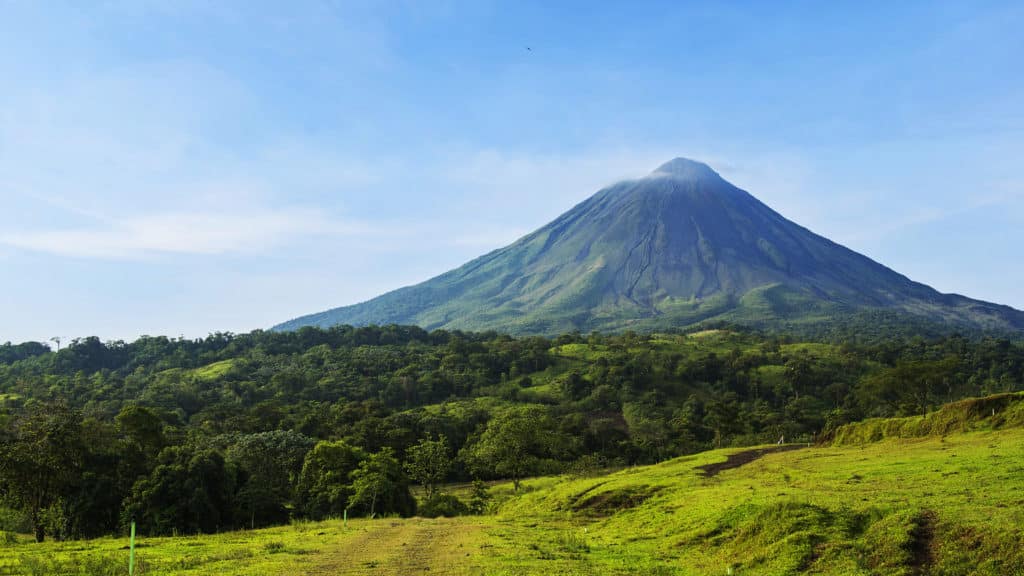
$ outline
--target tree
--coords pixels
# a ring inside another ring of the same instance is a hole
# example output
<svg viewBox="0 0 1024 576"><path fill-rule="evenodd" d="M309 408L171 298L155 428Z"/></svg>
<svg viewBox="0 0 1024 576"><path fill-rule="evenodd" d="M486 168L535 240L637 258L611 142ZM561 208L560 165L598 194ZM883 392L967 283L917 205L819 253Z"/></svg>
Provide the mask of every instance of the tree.
<svg viewBox="0 0 1024 576"><path fill-rule="evenodd" d="M80 438L84 449L82 464L72 483L70 493L63 498L63 514L51 517L62 521L62 536L81 538L96 538L115 531L119 525L122 502L129 495L134 480L148 472L135 451L121 437L112 423L89 418L82 421Z"/></svg>
<svg viewBox="0 0 1024 576"><path fill-rule="evenodd" d="M669 425L658 411L644 405L630 402L624 405L622 410L623 416L629 428L629 434L634 444L642 450L648 460L659 461L663 459L667 448L670 430Z"/></svg>
<svg viewBox="0 0 1024 576"><path fill-rule="evenodd" d="M574 400L580 400L588 396L591 392L593 387L592 383L583 378L578 370L574 370L568 374L559 382L559 386L564 395L568 398Z"/></svg>
<svg viewBox="0 0 1024 576"><path fill-rule="evenodd" d="M158 464L149 475L135 483L122 514L124 523L137 519L142 529L151 535L169 534L175 531L189 533L203 532L208 533L232 526L232 498L234 491L234 476L221 454L214 449L189 446L173 446L164 449L157 458Z"/></svg>
<svg viewBox="0 0 1024 576"><path fill-rule="evenodd" d="M0 441L0 484L11 498L29 516L37 543L45 539L47 528L43 512L62 503L62 499L67 496L79 472L84 450L81 444L81 415L63 404L42 405L36 403L23 417L16 421L11 434Z"/></svg>
<svg viewBox="0 0 1024 576"><path fill-rule="evenodd" d="M510 410L493 418L474 443L464 449L462 454L473 473L482 476L503 476L511 479L515 490L519 491L521 480L526 474L538 472L542 464L560 448L560 435L556 432L551 418L541 409L533 407L524 407Z"/></svg>
<svg viewBox="0 0 1024 576"><path fill-rule="evenodd" d="M737 395L730 391L711 401L707 404L704 422L707 427L714 431L714 442L716 447L721 447L725 438L737 430L740 425L739 418L740 408Z"/></svg>
<svg viewBox="0 0 1024 576"><path fill-rule="evenodd" d="M249 518L250 527L254 528L256 524L265 525L285 521L288 517L288 504L292 502L293 487L297 482L307 453L313 446L313 440L297 432L279 431L240 435L227 451L228 460L237 467L239 474L239 490L234 499Z"/></svg>
<svg viewBox="0 0 1024 576"><path fill-rule="evenodd" d="M300 474L296 492L296 497L299 508L305 516L319 520L332 515L341 515L348 505L353 492L350 480L351 475L367 457L365 452L342 441L321 441L307 454Z"/></svg>
<svg viewBox="0 0 1024 576"><path fill-rule="evenodd" d="M147 460L153 460L166 444L163 432L164 423L152 409L132 403L122 408L114 419L119 429L125 436L127 441L144 455Z"/></svg>
<svg viewBox="0 0 1024 576"><path fill-rule="evenodd" d="M401 466L390 447L385 447L360 463L359 467L351 474L353 495L348 508L362 509L372 517L378 514L397 513L403 516L412 515L415 511L415 502L408 488L408 480L404 474Z"/></svg>
<svg viewBox="0 0 1024 576"><path fill-rule="evenodd" d="M444 481L452 467L454 460L446 437L442 435L436 440L424 439L408 450L405 468L410 478L423 486L427 501L435 495L437 485Z"/></svg>

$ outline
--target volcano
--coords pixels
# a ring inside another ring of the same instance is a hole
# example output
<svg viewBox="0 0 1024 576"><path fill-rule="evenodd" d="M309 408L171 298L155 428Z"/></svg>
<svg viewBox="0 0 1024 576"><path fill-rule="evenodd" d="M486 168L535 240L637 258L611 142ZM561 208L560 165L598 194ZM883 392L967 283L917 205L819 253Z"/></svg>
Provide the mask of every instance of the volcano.
<svg viewBox="0 0 1024 576"><path fill-rule="evenodd" d="M761 328L801 332L828 331L838 326L869 325L885 318L890 324L952 330L1024 331L1024 313L1009 307L938 292L784 218L750 194L729 183L706 164L679 157L661 166L644 178L620 182L603 189L543 227L510 244L420 284L401 288L365 302L297 318L274 327L280 331L308 326L410 324L432 329L493 330L516 334L553 334L574 331L670 330L724 322Z"/></svg>

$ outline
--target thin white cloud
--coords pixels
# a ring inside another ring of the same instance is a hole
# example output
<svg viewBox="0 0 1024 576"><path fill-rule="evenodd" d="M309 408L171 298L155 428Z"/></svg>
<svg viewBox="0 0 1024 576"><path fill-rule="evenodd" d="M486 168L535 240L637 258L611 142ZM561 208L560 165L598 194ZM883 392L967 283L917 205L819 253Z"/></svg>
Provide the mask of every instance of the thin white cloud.
<svg viewBox="0 0 1024 576"><path fill-rule="evenodd" d="M0 236L0 243L16 248L79 258L137 259L168 253L203 255L234 253L258 253L300 237L325 233L328 229L327 220L319 211L303 209L264 210L238 213L184 212L149 214L116 220L97 226L11 233ZM360 232L360 226L335 226L330 227L331 232Z"/></svg>

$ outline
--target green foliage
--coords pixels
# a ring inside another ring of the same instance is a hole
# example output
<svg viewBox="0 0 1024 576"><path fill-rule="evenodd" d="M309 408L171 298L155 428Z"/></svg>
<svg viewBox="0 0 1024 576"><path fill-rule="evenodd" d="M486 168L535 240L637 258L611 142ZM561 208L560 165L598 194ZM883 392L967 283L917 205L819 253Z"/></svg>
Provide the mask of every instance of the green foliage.
<svg viewBox="0 0 1024 576"><path fill-rule="evenodd" d="M157 455L166 443L163 431L164 423L154 410L137 404L126 404L114 419L117 426L124 435L126 441L132 443L143 454Z"/></svg>
<svg viewBox="0 0 1024 576"><path fill-rule="evenodd" d="M993 399L964 405L964 415L919 416L924 410L950 400L1019 390L1024 382L1024 344L997 338L894 339L871 344L807 342L719 328L699 332L607 335L569 332L553 339L425 330L414 327L305 329L289 333L215 334L200 340L145 338L130 343L80 339L56 352L18 355L0 367L0 413L0 446L13 456L0 463L0 503L55 538L92 538L119 531L133 513L149 533L186 533L285 523L293 519L338 517L345 511L369 513L365 501L353 506L353 473L369 455L390 449L402 472L433 493L445 482L468 482L474 477L515 480L564 470L584 478L600 470L652 463L717 447L838 438L837 429L872 416L886 419L843 430L843 442L861 442L877 437L945 434L955 430L1007 427L1024 417L1020 410L992 405ZM48 486L38 506L18 495L21 487ZM202 491L189 478L190 468L210 482ZM774 306L786 304L781 296L769 292Z"/></svg>
<svg viewBox="0 0 1024 576"><path fill-rule="evenodd" d="M307 454L313 446L314 440L294 431L278 431L241 435L232 439L226 455L229 463L237 470L239 487L234 499L242 517L248 517L251 529L258 524L262 526L287 522L293 487L297 482Z"/></svg>
<svg viewBox="0 0 1024 576"><path fill-rule="evenodd" d="M528 479L517 495L507 482L490 488L501 497L494 515L450 518L298 522L276 528L209 535L142 539L138 554L146 575L194 574L198 576L359 572L393 575L428 572L449 574L654 575L725 574L761 576L788 574L999 576L1024 572L1024 545L1019 520L1019 502L1024 480L1019 473L1024 456L1024 426L1006 426L996 430L980 429L912 439L893 438L857 446L820 446L773 452L747 448L726 448L591 477L541 477ZM11 574L102 574L107 562L124 573L127 539L123 536L79 542L16 543L0 547L0 571ZM1001 401L996 397L953 408L953 412L978 413ZM706 467L731 461L734 465L708 476Z"/></svg>
<svg viewBox="0 0 1024 576"><path fill-rule="evenodd" d="M455 495L449 494L435 493L420 503L417 508L417 515L427 518L445 517L449 518L469 514L470 508Z"/></svg>
<svg viewBox="0 0 1024 576"><path fill-rule="evenodd" d="M545 463L551 462L564 443L557 433L553 421L544 409L535 407L519 407L508 411L491 420L481 435L464 450L463 457L476 475L483 476L510 478L518 491L522 477L543 471Z"/></svg>
<svg viewBox="0 0 1024 576"><path fill-rule="evenodd" d="M164 449L157 458L158 463L150 474L136 482L125 504L122 520L125 525L135 518L141 531L146 534L157 534L213 532L233 524L234 473L226 466L223 456L214 449L188 446L173 446Z"/></svg>
<svg viewBox="0 0 1024 576"><path fill-rule="evenodd" d="M468 509L471 514L480 515L487 513L492 499L491 495L486 484L481 479L475 479L472 484L472 489Z"/></svg>
<svg viewBox="0 0 1024 576"><path fill-rule="evenodd" d="M321 519L331 516L340 516L348 506L353 492L350 482L350 476L367 457L365 452L342 441L320 441L306 456L296 489L299 508L305 516L316 519Z"/></svg>
<svg viewBox="0 0 1024 576"><path fill-rule="evenodd" d="M9 342L0 345L0 363L7 364L44 355L50 352L50 348L43 343L35 342L27 342L15 345Z"/></svg>
<svg viewBox="0 0 1024 576"><path fill-rule="evenodd" d="M390 448L384 448L379 452L371 455L360 463L358 468L351 474L353 493L348 507L354 509L357 513L361 512L373 517L378 514L397 514L410 517L415 511L416 503L408 488L408 481L399 462Z"/></svg>
<svg viewBox="0 0 1024 576"><path fill-rule="evenodd" d="M891 439L857 447L820 447L768 454L710 477L699 470L708 464L718 463L747 449L726 449L676 459L658 465L629 469L596 478L547 478L530 480L531 491L505 501L499 510L495 537L515 543L493 560L509 573L573 574L585 570L605 574L655 573L702 574L725 573L759 575L808 573L860 575L969 574L1015 574L1024 570L1024 546L1014 505L1022 487L1018 459L1024 456L1024 427L1008 427L998 431L954 432L947 436L909 440ZM559 544L567 533L583 536L586 553Z"/></svg>
<svg viewBox="0 0 1024 576"><path fill-rule="evenodd" d="M932 436L944 436L952 433L976 430L989 430L1024 426L1024 393L1008 393L980 398L970 398L944 405L941 409L921 416L883 419L879 418L843 425L822 440L830 441L834 445L851 445L869 443L891 438L916 438Z"/></svg>
<svg viewBox="0 0 1024 576"><path fill-rule="evenodd" d="M4 506L0 506L0 531L12 533L21 532L27 532L31 530L31 525L29 519L24 512L18 509Z"/></svg>
<svg viewBox="0 0 1024 576"><path fill-rule="evenodd" d="M37 541L43 541L47 532L60 534L65 524L54 520L59 518L64 497L71 493L82 462L83 452L80 414L62 404L44 405L35 403L27 413L17 420L9 434L0 438L0 482L9 498L24 510L29 518Z"/></svg>
<svg viewBox="0 0 1024 576"><path fill-rule="evenodd" d="M435 495L437 485L446 479L451 469L454 461L446 436L442 435L436 440L424 439L414 446L409 448L405 468L410 479L420 483L423 487L428 501Z"/></svg>

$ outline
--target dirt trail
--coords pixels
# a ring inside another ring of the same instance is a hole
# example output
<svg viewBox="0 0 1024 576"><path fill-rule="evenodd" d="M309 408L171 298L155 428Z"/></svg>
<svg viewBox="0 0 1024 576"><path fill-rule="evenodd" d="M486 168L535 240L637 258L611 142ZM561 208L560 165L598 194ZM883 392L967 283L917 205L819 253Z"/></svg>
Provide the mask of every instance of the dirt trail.
<svg viewBox="0 0 1024 576"><path fill-rule="evenodd" d="M803 445L785 445L775 447L755 449L740 452L729 455L724 462L719 462L697 467L696 469L702 471L706 477L712 477L724 471L742 466L760 458L765 455L771 453L788 451L800 449L806 447Z"/></svg>
<svg viewBox="0 0 1024 576"><path fill-rule="evenodd" d="M465 519L426 519L416 518L403 520L380 520L361 526L359 534L345 537L335 548L327 543L328 551L312 560L306 575L355 575L463 574L467 575L482 574L474 566L473 557L479 555L479 548L481 525Z"/></svg>

